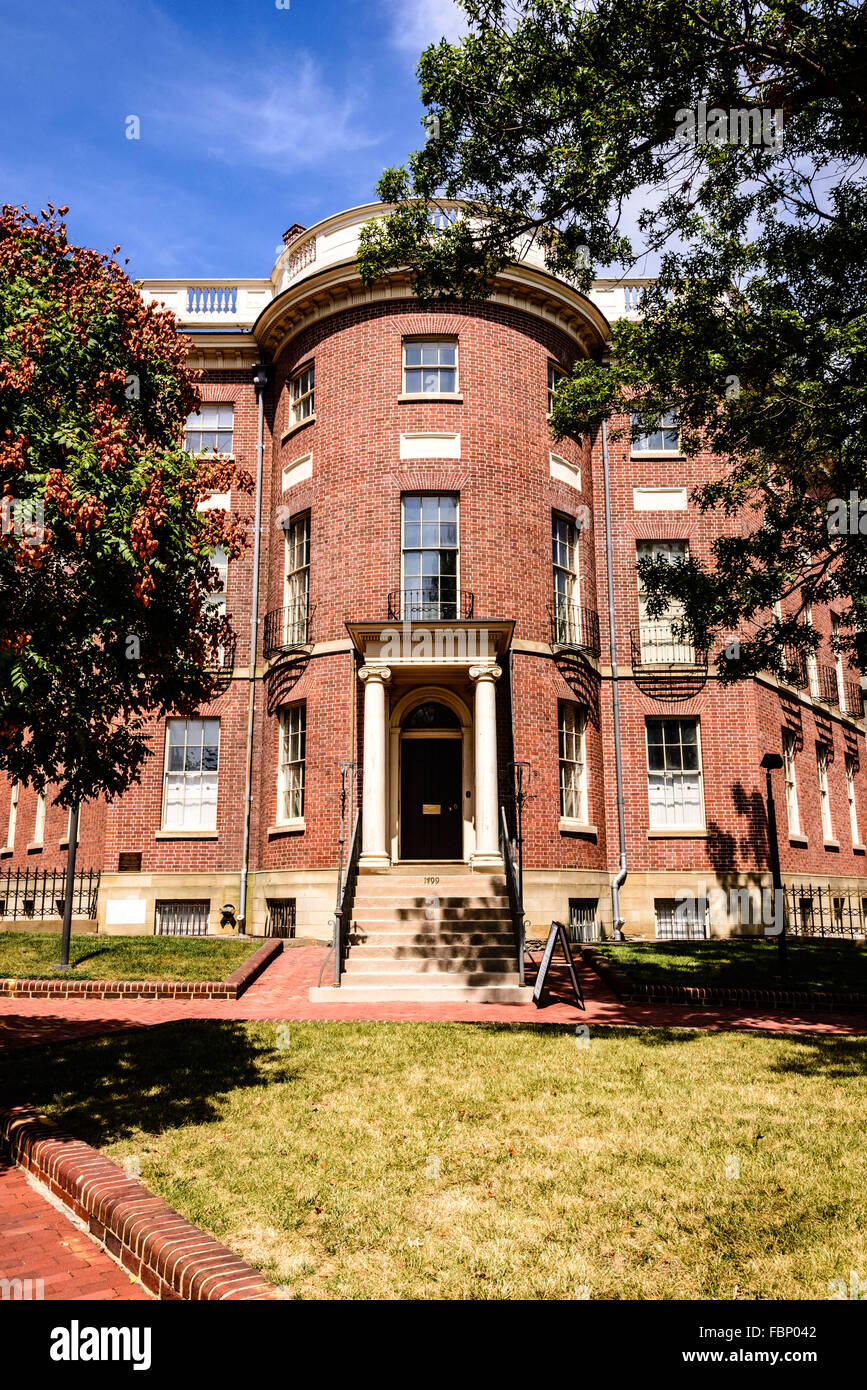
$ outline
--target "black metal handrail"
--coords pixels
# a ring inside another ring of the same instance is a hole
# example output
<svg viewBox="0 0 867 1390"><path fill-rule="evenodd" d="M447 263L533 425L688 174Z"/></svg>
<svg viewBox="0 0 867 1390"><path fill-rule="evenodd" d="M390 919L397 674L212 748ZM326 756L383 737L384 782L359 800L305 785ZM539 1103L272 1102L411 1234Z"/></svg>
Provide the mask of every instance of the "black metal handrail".
<svg viewBox="0 0 867 1390"><path fill-rule="evenodd" d="M66 873L64 869L55 870L9 869L0 874L0 920L41 920L53 918L62 918L66 891ZM92 920L96 917L100 875L99 871L83 870L75 873L73 891L73 915Z"/></svg>
<svg viewBox="0 0 867 1390"><path fill-rule="evenodd" d="M596 610L587 606L562 602L556 602L548 606L551 626L551 645L559 648L586 652L598 658L601 653L599 619Z"/></svg>
<svg viewBox="0 0 867 1390"><path fill-rule="evenodd" d="M525 927L523 905L515 858L510 840L505 808L500 807L500 846L506 872L507 889L515 939L515 944L518 960L519 984L524 985Z"/></svg>
<svg viewBox="0 0 867 1390"><path fill-rule="evenodd" d="M265 616L263 654L268 658L280 652L289 651L308 644L310 625L315 608L303 603L293 606L274 609Z"/></svg>
<svg viewBox="0 0 867 1390"><path fill-rule="evenodd" d="M334 958L334 987L340 987L346 943L348 919L352 911L357 880L361 841L361 810L358 809L355 816L344 875L339 889L338 900L334 918L333 954Z"/></svg>
<svg viewBox="0 0 867 1390"><path fill-rule="evenodd" d="M671 623L663 621L659 623L642 623L639 629L630 631L631 662L633 669L679 667L694 670L707 670L708 652L706 648L697 648L688 640L678 637Z"/></svg>
<svg viewBox="0 0 867 1390"><path fill-rule="evenodd" d="M446 592L441 588L436 592L421 588L392 591L388 596L388 619L392 621L413 621L417 622L471 620L474 615L474 593L466 590Z"/></svg>

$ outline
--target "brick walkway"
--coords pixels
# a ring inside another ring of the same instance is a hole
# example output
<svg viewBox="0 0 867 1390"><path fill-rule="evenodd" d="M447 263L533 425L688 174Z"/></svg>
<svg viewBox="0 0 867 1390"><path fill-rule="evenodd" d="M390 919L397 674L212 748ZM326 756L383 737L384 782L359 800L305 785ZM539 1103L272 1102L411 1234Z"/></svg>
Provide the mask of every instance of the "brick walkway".
<svg viewBox="0 0 867 1390"><path fill-rule="evenodd" d="M25 1280L21 1293L35 1299L41 1296L46 1300L145 1300L150 1297L142 1286L136 1283L105 1254L94 1240L51 1204L37 1186L0 1153L0 1280ZM42 1286L34 1285L28 1288L26 1281L42 1280Z"/></svg>
<svg viewBox="0 0 867 1390"><path fill-rule="evenodd" d="M588 1008L583 1012L568 998L561 968L552 967L554 1001L539 1010L534 1005L434 1004L350 1005L309 1003L308 986L316 983L326 954L324 947L288 947L238 1001L170 1001L0 1000L0 1051L72 1039L103 1032L187 1019L311 1020L505 1022L524 1025L584 1023L597 1026L705 1028L839 1037L867 1034L867 1015L768 1011L747 1006L694 1008L648 1004L621 1004L588 967L578 965Z"/></svg>

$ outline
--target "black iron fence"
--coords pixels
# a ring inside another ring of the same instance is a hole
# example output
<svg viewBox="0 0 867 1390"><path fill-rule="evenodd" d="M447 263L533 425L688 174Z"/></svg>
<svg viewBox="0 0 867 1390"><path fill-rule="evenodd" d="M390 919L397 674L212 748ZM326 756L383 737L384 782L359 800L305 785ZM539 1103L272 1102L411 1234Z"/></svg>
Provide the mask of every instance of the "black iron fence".
<svg viewBox="0 0 867 1390"><path fill-rule="evenodd" d="M440 580L425 587L391 591L388 596L388 619L392 621L420 622L470 620L474 615L474 594L469 591L458 591Z"/></svg>
<svg viewBox="0 0 867 1390"><path fill-rule="evenodd" d="M0 874L0 923L7 921L61 919L64 911L66 883L66 870L10 870ZM73 916L95 919L100 878L99 871L85 870L77 872L74 879L72 911Z"/></svg>
<svg viewBox="0 0 867 1390"><path fill-rule="evenodd" d="M594 609L586 606L562 602L556 602L549 606L552 638L552 645L573 650L587 652L598 658L600 654L600 634L598 614Z"/></svg>
<svg viewBox="0 0 867 1390"><path fill-rule="evenodd" d="M826 886L806 885L789 885L784 891L786 911L786 930L789 935L807 938L835 938L864 939L867 926L867 894L860 896Z"/></svg>
<svg viewBox="0 0 867 1390"><path fill-rule="evenodd" d="M266 659L281 652L308 645L310 624L315 608L306 603L276 609L269 612L265 617L263 650Z"/></svg>

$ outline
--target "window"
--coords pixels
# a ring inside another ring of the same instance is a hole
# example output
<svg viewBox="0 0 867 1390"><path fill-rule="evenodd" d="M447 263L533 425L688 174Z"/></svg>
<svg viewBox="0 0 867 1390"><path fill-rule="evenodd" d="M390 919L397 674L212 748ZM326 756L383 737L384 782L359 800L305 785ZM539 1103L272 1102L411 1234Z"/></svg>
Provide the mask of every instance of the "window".
<svg viewBox="0 0 867 1390"><path fill-rule="evenodd" d="M601 939L601 933L597 915L598 909L598 898L569 898L569 930L570 940L575 943L597 941Z"/></svg>
<svg viewBox="0 0 867 1390"><path fill-rule="evenodd" d="M667 612L659 618L649 618L646 609L646 597L639 572L639 634L642 661L651 664L691 664L695 659L693 645L678 636L676 630L683 608L676 600L669 603ZM688 557L688 545L686 541L666 540L662 541L638 541L637 546L637 560L663 560L670 564L684 564Z"/></svg>
<svg viewBox="0 0 867 1390"><path fill-rule="evenodd" d="M15 842L19 793L19 785L17 781L14 781L11 786L10 795L10 802L6 843L6 847L10 849L14 848Z"/></svg>
<svg viewBox="0 0 867 1390"><path fill-rule="evenodd" d="M801 833L795 762L795 735L790 729L784 729L782 736L782 748L784 768L784 777L788 828L790 835L797 835Z"/></svg>
<svg viewBox="0 0 867 1390"><path fill-rule="evenodd" d="M701 940L706 938L706 900L697 898L686 898L682 899L654 899L656 934L657 939L672 940Z"/></svg>
<svg viewBox="0 0 867 1390"><path fill-rule="evenodd" d="M561 818L586 824L588 819L585 748L586 711L578 705L562 702L559 708L560 809Z"/></svg>
<svg viewBox="0 0 867 1390"><path fill-rule="evenodd" d="M167 724L163 825L164 829L216 830L220 719L171 719Z"/></svg>
<svg viewBox="0 0 867 1390"><path fill-rule="evenodd" d="M216 548L210 563L217 570L219 588L208 595L207 600L208 607L220 617L224 617L226 610L226 588L228 569L228 555L222 546Z"/></svg>
<svg viewBox="0 0 867 1390"><path fill-rule="evenodd" d="M192 414L187 418L185 434L185 450L194 454L205 452L233 453L233 426L234 406L230 404L202 405L199 411Z"/></svg>
<svg viewBox="0 0 867 1390"><path fill-rule="evenodd" d="M457 390L457 343L453 340L409 340L403 344L404 395L438 395L455 394Z"/></svg>
<svg viewBox="0 0 867 1390"><path fill-rule="evenodd" d="M313 416L315 412L315 363L311 361L292 377L290 383L290 427L299 424Z"/></svg>
<svg viewBox="0 0 867 1390"><path fill-rule="evenodd" d="M633 439L631 449L632 453L680 453L678 419L676 410L671 410L664 413L661 417L650 429L643 432ZM646 421L641 414L632 414L632 427L642 429Z"/></svg>
<svg viewBox="0 0 867 1390"><path fill-rule="evenodd" d="M280 748L278 782L278 822L282 823L302 819L304 812L305 770L306 748L306 708L302 703L285 709L280 716Z"/></svg>
<svg viewBox="0 0 867 1390"><path fill-rule="evenodd" d="M549 362L548 367L547 379L548 393L548 414L550 415L553 409L557 390L559 383L565 378L566 373L554 363Z"/></svg>
<svg viewBox="0 0 867 1390"><path fill-rule="evenodd" d="M832 647L834 652L835 672L837 687L838 705L842 712L846 712L847 707L845 674L842 653L839 648L841 621L839 616L831 613L832 637Z"/></svg>
<svg viewBox="0 0 867 1390"><path fill-rule="evenodd" d="M814 649L806 652L806 664L808 677L809 691L811 695L816 696L820 693L817 655ZM813 628L811 604L804 605L804 625Z"/></svg>
<svg viewBox="0 0 867 1390"><path fill-rule="evenodd" d="M856 764L855 757L851 754L847 754L845 760L845 767L851 836L853 846L861 844L859 828L855 784Z"/></svg>
<svg viewBox="0 0 867 1390"><path fill-rule="evenodd" d="M283 640L286 645L304 644L307 640L309 603L310 537L310 518L308 514L294 519L285 531L285 558L286 568L284 590L284 623Z"/></svg>
<svg viewBox="0 0 867 1390"><path fill-rule="evenodd" d="M448 620L458 618L458 498L451 494L406 495L403 500L402 570L403 608L402 616L405 621Z"/></svg>
<svg viewBox="0 0 867 1390"><path fill-rule="evenodd" d="M33 841L36 845L44 843L44 837L46 813L46 792L42 791L38 795L37 799Z"/></svg>
<svg viewBox="0 0 867 1390"><path fill-rule="evenodd" d="M266 937L294 938L296 933L296 898L290 898L282 899L266 898L267 915L264 933Z"/></svg>
<svg viewBox="0 0 867 1390"><path fill-rule="evenodd" d="M567 517L554 513L552 517L552 556L556 639L564 645L580 641L579 575L578 570L578 530L574 522Z"/></svg>
<svg viewBox="0 0 867 1390"><path fill-rule="evenodd" d="M816 745L817 768L822 827L825 841L831 841L833 837L833 825L831 813L828 777L828 749L826 745L820 743Z"/></svg>
<svg viewBox="0 0 867 1390"><path fill-rule="evenodd" d="M698 721L694 719L647 720L646 729L650 828L684 827L689 828L704 828L701 779L701 764Z"/></svg>
<svg viewBox="0 0 867 1390"><path fill-rule="evenodd" d="M210 913L210 900L178 900L174 901L156 901L155 929L156 935L189 936L207 936Z"/></svg>

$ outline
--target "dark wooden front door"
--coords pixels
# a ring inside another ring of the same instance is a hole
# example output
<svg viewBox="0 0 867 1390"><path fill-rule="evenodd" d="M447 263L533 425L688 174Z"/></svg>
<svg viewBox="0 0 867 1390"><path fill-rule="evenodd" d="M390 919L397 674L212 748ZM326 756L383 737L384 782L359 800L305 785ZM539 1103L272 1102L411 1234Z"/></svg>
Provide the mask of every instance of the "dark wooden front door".
<svg viewBox="0 0 867 1390"><path fill-rule="evenodd" d="M461 766L462 744L460 738L406 738L401 743L401 858L406 859L462 859L462 771Z"/></svg>

